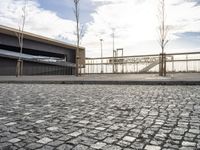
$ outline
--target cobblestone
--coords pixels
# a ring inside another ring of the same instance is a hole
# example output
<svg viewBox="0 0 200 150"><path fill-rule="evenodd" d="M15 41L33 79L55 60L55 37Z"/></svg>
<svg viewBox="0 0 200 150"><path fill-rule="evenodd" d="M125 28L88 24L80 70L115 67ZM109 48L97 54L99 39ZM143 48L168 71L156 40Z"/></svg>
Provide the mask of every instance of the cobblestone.
<svg viewBox="0 0 200 150"><path fill-rule="evenodd" d="M129 142L133 142L136 138L134 137L126 136L122 139Z"/></svg>
<svg viewBox="0 0 200 150"><path fill-rule="evenodd" d="M156 150L175 149L195 150L200 148L200 86L131 86L125 85L121 86L107 85L64 85L14 84L0 84L0 150L24 150L28 149L49 150L94 150L98 149L103 150L132 150L137 149Z"/></svg>
<svg viewBox="0 0 200 150"><path fill-rule="evenodd" d="M21 139L16 138L12 139L8 141L12 143L16 143L22 140L19 140Z"/></svg>
<svg viewBox="0 0 200 150"><path fill-rule="evenodd" d="M36 123L39 123L37 124L45 122L45 120L37 120Z"/></svg>
<svg viewBox="0 0 200 150"><path fill-rule="evenodd" d="M122 148L118 146L110 145L108 145L104 147L103 150L121 150Z"/></svg>
<svg viewBox="0 0 200 150"><path fill-rule="evenodd" d="M49 131L57 131L58 129L58 127L50 127L46 129Z"/></svg>
<svg viewBox="0 0 200 150"><path fill-rule="evenodd" d="M43 146L40 144L34 143L30 143L32 144L28 144L26 147L27 149L34 150Z"/></svg>
<svg viewBox="0 0 200 150"><path fill-rule="evenodd" d="M95 149L100 149L104 147L105 145L106 147L106 143L98 142L97 143L90 146Z"/></svg>
<svg viewBox="0 0 200 150"><path fill-rule="evenodd" d="M55 149L57 150L70 150L74 147L71 145L67 144L64 144L60 145L60 146Z"/></svg>
<svg viewBox="0 0 200 150"><path fill-rule="evenodd" d="M78 145L74 147L73 150L87 150L89 148L86 146L82 145Z"/></svg>
<svg viewBox="0 0 200 150"><path fill-rule="evenodd" d="M4 125L8 126L12 126L18 123L15 122L11 122Z"/></svg>
<svg viewBox="0 0 200 150"><path fill-rule="evenodd" d="M191 142L183 141L182 145L185 146L190 146L194 147L196 144L197 143Z"/></svg>
<svg viewBox="0 0 200 150"><path fill-rule="evenodd" d="M21 131L17 133L20 135L25 135L29 132L27 131Z"/></svg>
<svg viewBox="0 0 200 150"><path fill-rule="evenodd" d="M145 148L145 150L159 150L162 149L158 146L151 145L147 145Z"/></svg>
<svg viewBox="0 0 200 150"><path fill-rule="evenodd" d="M43 138L36 142L43 144L46 144L52 141L52 139L46 137L44 138Z"/></svg>

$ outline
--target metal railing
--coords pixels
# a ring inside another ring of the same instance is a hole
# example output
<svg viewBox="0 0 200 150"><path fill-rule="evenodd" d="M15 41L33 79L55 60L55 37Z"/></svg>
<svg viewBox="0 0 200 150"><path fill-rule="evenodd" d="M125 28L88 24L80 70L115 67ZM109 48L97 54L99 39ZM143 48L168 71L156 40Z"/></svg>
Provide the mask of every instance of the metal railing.
<svg viewBox="0 0 200 150"><path fill-rule="evenodd" d="M85 74L115 73L158 73L159 71L159 66L161 62L160 60L161 54L157 54L153 55L142 55L130 56L116 57L90 58L86 58L86 63L85 68L83 68L81 72ZM166 67L166 71L167 73L174 72L200 72L200 52L190 52L188 53L171 53L165 54L166 60L165 58ZM103 73L101 70L101 66L103 66Z"/></svg>

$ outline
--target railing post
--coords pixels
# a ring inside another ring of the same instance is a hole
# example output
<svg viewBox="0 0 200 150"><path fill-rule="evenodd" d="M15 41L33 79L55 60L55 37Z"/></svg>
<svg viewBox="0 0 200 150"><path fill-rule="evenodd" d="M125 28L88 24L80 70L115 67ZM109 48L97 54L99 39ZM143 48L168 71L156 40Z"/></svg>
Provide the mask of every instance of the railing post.
<svg viewBox="0 0 200 150"><path fill-rule="evenodd" d="M90 65L91 67L89 60L88 62L88 75L90 72Z"/></svg>
<svg viewBox="0 0 200 150"><path fill-rule="evenodd" d="M122 72L124 75L124 59L123 54L124 56L123 52L123 48L122 50Z"/></svg>
<svg viewBox="0 0 200 150"><path fill-rule="evenodd" d="M163 76L166 76L166 67L167 63L166 65L167 61L166 54L164 52L163 57Z"/></svg>
<svg viewBox="0 0 200 150"><path fill-rule="evenodd" d="M162 74L163 72L163 67L162 58L162 54L160 54L159 57L159 76L160 76L164 75Z"/></svg>
<svg viewBox="0 0 200 150"><path fill-rule="evenodd" d="M188 55L186 55L186 72L188 72L189 71L188 66Z"/></svg>

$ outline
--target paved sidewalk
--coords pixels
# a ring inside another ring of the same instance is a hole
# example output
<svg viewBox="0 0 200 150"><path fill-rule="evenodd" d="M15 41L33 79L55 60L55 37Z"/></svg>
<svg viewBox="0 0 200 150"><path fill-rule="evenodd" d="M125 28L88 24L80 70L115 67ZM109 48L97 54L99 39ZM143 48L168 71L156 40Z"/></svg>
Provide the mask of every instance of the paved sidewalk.
<svg viewBox="0 0 200 150"><path fill-rule="evenodd" d="M0 76L0 83L28 83L33 84L31 83L48 84L112 84L133 85L163 85L200 85L200 73L177 73L175 74L169 74L165 77L161 77L156 74L103 74L83 75L79 77L73 76L24 76L16 78L15 76Z"/></svg>
<svg viewBox="0 0 200 150"><path fill-rule="evenodd" d="M81 85L41 84L0 84L0 150L35 150L33 149L42 150L144 150L200 150L200 86L134 86L122 85L118 86L112 85Z"/></svg>

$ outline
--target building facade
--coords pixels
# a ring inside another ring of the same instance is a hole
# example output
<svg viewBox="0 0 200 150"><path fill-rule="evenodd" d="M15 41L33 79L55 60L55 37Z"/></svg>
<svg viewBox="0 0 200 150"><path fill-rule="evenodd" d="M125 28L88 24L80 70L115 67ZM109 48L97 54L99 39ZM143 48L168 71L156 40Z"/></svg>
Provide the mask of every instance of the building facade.
<svg viewBox="0 0 200 150"><path fill-rule="evenodd" d="M15 29L6 27L4 26L0 26L0 75L16 75L16 70L17 60L20 58L23 62L23 75L75 75L76 51L76 46L72 45L59 41L48 38L30 33L24 31L24 39L23 50L21 54L17 35L19 31ZM80 66L83 67L85 66L85 48L80 47L79 51L80 61Z"/></svg>

